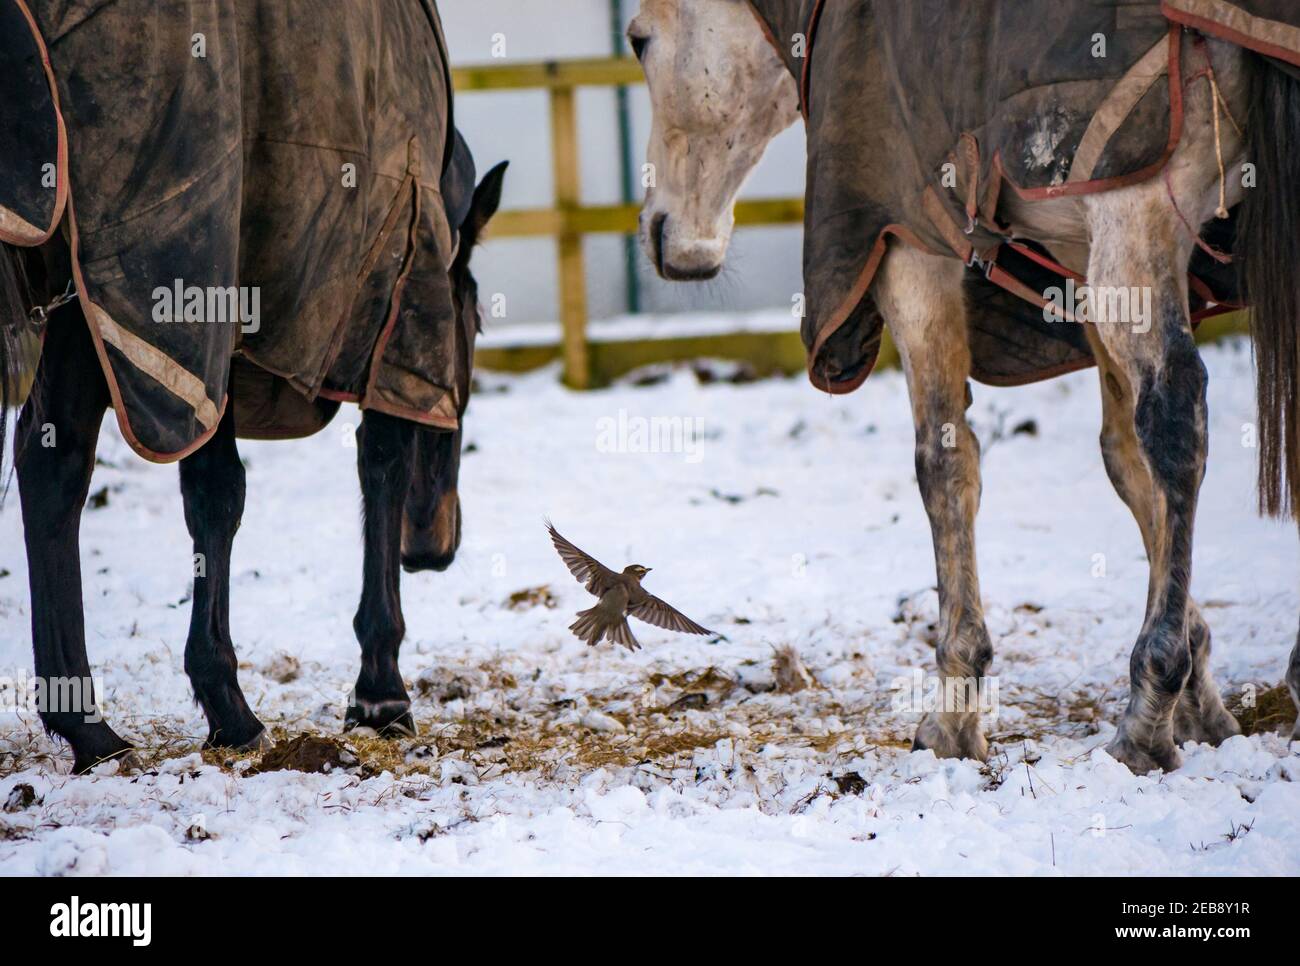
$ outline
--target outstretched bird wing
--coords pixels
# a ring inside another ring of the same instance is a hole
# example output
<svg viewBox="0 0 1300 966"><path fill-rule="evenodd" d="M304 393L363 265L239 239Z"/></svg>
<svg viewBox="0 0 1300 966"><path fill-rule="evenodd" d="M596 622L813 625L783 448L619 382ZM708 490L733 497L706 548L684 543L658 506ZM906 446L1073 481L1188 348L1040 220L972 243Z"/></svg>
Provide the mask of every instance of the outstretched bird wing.
<svg viewBox="0 0 1300 966"><path fill-rule="evenodd" d="M591 593L599 597L604 595L616 582L617 574L567 540L547 521L546 525L556 550L572 574Z"/></svg>
<svg viewBox="0 0 1300 966"><path fill-rule="evenodd" d="M710 635L714 633L691 620L667 603L655 596L643 591L641 595L630 602L628 614L650 624L673 631L704 635Z"/></svg>

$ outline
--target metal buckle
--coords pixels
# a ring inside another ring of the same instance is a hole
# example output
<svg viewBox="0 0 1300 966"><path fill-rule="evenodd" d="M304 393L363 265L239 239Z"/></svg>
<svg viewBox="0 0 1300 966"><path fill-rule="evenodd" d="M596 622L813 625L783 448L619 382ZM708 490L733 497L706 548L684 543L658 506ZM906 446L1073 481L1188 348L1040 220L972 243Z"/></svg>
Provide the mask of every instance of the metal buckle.
<svg viewBox="0 0 1300 966"><path fill-rule="evenodd" d="M990 277L993 270L996 266L996 261L993 259L986 261L980 258L978 251L973 245L967 263L967 267L977 268L981 270L986 278Z"/></svg>
<svg viewBox="0 0 1300 966"><path fill-rule="evenodd" d="M52 313L65 304L76 299L78 295L74 282L70 278L63 293L47 304L33 307L28 314L28 322L38 335L46 326Z"/></svg>

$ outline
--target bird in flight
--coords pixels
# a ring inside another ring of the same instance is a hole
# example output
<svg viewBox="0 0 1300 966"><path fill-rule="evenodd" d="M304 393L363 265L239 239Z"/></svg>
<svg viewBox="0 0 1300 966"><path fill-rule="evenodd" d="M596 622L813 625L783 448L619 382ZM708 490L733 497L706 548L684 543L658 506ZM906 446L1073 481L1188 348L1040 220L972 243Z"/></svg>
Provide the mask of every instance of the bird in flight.
<svg viewBox="0 0 1300 966"><path fill-rule="evenodd" d="M600 599L594 607L579 612L570 628L578 638L593 646L604 638L634 650L640 647L627 622L628 615L667 630L704 635L714 633L691 620L662 600L642 588L641 581L651 569L637 564L628 565L621 573L611 570L564 538L550 522L546 521L553 545L572 574L591 593Z"/></svg>

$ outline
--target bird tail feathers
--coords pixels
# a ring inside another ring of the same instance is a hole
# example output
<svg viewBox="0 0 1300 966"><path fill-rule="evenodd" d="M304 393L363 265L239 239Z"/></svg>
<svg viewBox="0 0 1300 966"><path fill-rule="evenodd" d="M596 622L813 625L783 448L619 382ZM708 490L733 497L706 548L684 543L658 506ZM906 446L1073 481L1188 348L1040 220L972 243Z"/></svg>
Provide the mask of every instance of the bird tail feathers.
<svg viewBox="0 0 1300 966"><path fill-rule="evenodd" d="M629 650L634 651L639 649L639 644L636 640L631 631L626 618L618 624L611 628L608 635L611 640L628 648Z"/></svg>
<svg viewBox="0 0 1300 966"><path fill-rule="evenodd" d="M576 620L570 625L570 629L581 640L591 646L595 646L599 641L603 633L604 629L595 614L596 607L585 610L579 611Z"/></svg>
<svg viewBox="0 0 1300 966"><path fill-rule="evenodd" d="M570 629L581 640L591 646L597 645L603 637L626 647L630 650L637 650L640 646L633 635L626 619L614 625L606 625L600 620L597 607L577 612L575 621L570 625Z"/></svg>

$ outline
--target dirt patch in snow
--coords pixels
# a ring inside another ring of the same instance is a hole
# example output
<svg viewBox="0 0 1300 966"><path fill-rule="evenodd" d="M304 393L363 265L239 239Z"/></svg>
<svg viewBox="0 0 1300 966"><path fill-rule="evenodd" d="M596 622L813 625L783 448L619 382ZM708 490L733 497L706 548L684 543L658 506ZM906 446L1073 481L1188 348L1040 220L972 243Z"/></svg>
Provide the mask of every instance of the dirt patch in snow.
<svg viewBox="0 0 1300 966"><path fill-rule="evenodd" d="M1297 709L1286 686L1280 684L1274 687L1261 690L1244 690L1230 696L1225 703L1240 725L1244 734L1249 735L1268 732L1287 734L1293 728L1297 718Z"/></svg>

